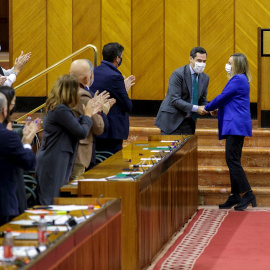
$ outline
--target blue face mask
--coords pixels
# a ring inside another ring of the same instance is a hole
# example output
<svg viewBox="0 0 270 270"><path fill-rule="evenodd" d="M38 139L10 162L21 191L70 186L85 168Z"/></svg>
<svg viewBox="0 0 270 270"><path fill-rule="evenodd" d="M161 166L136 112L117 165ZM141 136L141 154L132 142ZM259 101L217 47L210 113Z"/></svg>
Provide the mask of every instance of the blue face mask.
<svg viewBox="0 0 270 270"><path fill-rule="evenodd" d="M118 67L121 65L122 61L122 57L121 56L120 61L118 65Z"/></svg>

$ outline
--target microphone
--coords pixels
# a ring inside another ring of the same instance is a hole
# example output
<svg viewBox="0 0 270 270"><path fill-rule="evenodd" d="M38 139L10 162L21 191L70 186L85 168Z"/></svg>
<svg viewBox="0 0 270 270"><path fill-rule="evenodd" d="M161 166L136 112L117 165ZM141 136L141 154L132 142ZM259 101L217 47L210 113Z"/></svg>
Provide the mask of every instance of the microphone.
<svg viewBox="0 0 270 270"><path fill-rule="evenodd" d="M103 198L103 194L101 194L97 199L97 203L100 207L101 209L102 207L102 206L99 200L101 198Z"/></svg>

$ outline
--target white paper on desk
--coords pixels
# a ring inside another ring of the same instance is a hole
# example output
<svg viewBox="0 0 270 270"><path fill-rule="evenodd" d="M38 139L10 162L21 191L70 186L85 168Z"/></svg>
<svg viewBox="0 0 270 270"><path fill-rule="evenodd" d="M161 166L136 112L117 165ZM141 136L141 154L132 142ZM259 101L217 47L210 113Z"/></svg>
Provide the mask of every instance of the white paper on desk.
<svg viewBox="0 0 270 270"><path fill-rule="evenodd" d="M47 231L58 232L58 231L63 232L69 231L71 228L68 226L47 226Z"/></svg>
<svg viewBox="0 0 270 270"><path fill-rule="evenodd" d="M69 215L45 215L44 218L46 222L53 222L53 220L55 225L60 225L65 223L70 217ZM40 220L40 216L29 216L30 219L35 221L39 221Z"/></svg>
<svg viewBox="0 0 270 270"><path fill-rule="evenodd" d="M88 208L88 206L86 205L50 205L51 209L52 211L56 210L54 211L66 211L83 210L87 210Z"/></svg>
<svg viewBox="0 0 270 270"><path fill-rule="evenodd" d="M24 257L29 256L27 257L33 258L37 256L39 254L34 246L14 246L12 249L13 255L16 257ZM3 246L1 246L0 249L0 260L2 260L4 259L3 254Z"/></svg>
<svg viewBox="0 0 270 270"><path fill-rule="evenodd" d="M152 164L137 164L135 165L130 165L130 167L133 167L137 165L140 167L151 167L154 165ZM136 173L138 173L137 171Z"/></svg>
<svg viewBox="0 0 270 270"><path fill-rule="evenodd" d="M48 214L49 212L50 211L39 209L37 210L25 210L25 212L33 214Z"/></svg>
<svg viewBox="0 0 270 270"><path fill-rule="evenodd" d="M89 218L95 215L95 213L91 213L91 214L84 217L85 216L79 217L75 217L75 219L77 223L78 224L79 224Z"/></svg>
<svg viewBox="0 0 270 270"><path fill-rule="evenodd" d="M131 175L135 174L136 175L140 174L143 174L143 172L136 171L134 172L130 171L132 172L124 171L123 170L122 174L127 175L133 174Z"/></svg>
<svg viewBox="0 0 270 270"><path fill-rule="evenodd" d="M34 221L32 220L17 220L15 221L11 221L10 224L21 225L33 225Z"/></svg>
<svg viewBox="0 0 270 270"><path fill-rule="evenodd" d="M108 181L104 178L95 179L93 178L88 178L90 179L86 179L74 180L74 182L78 182L81 181L79 182L88 181Z"/></svg>

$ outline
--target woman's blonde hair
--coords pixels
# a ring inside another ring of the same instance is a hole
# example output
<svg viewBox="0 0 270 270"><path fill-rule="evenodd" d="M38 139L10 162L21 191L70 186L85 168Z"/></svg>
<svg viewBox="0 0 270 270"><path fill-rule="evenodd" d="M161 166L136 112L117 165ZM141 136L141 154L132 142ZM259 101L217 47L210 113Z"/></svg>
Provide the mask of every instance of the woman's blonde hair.
<svg viewBox="0 0 270 270"><path fill-rule="evenodd" d="M236 53L231 55L232 59L233 57L233 69L231 75L231 77L237 74L243 74L247 76L248 82L251 82L252 78L251 74L250 73L248 61L245 55L241 53Z"/></svg>
<svg viewBox="0 0 270 270"><path fill-rule="evenodd" d="M59 104L63 104L67 106L73 105L74 106L77 104L78 100L78 90L79 84L76 76L72 75L64 74L66 75L61 75L56 81L52 87L52 88L48 96L45 106L45 113L47 114L49 110L53 111Z"/></svg>

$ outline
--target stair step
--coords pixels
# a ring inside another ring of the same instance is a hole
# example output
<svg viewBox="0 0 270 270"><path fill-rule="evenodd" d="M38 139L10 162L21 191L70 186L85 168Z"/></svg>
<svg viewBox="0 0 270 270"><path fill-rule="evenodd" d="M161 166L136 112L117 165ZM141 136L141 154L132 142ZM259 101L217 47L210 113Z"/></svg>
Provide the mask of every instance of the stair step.
<svg viewBox="0 0 270 270"><path fill-rule="evenodd" d="M270 167L270 148L266 147L243 147L242 153L242 157L241 162L243 167ZM225 153L225 148L220 146L198 146L198 164L201 166L226 166Z"/></svg>
<svg viewBox="0 0 270 270"><path fill-rule="evenodd" d="M222 186L230 185L230 179L229 170L227 166L198 166L198 181L199 185L204 186L209 186L214 185L219 187ZM270 167L244 167L245 172L251 186L254 187L270 186Z"/></svg>
<svg viewBox="0 0 270 270"><path fill-rule="evenodd" d="M222 187L224 188L213 186L200 186L199 184L199 204L202 205L217 205L225 202L228 197L230 193L230 186ZM257 205L260 206L270 206L270 187L252 187L252 189L256 197Z"/></svg>
<svg viewBox="0 0 270 270"><path fill-rule="evenodd" d="M244 143L244 147L270 147L270 130L268 129L253 129L252 133L253 137L245 137ZM198 129L196 130L196 134L198 137L198 145L201 146L220 146L225 145L225 140L218 140L218 130L216 129Z"/></svg>

